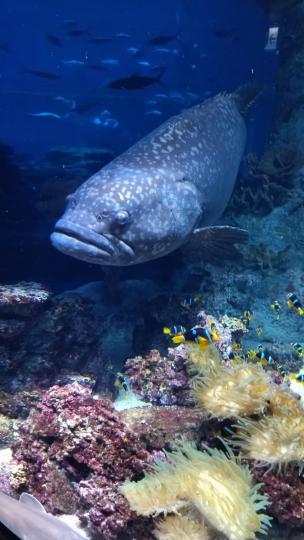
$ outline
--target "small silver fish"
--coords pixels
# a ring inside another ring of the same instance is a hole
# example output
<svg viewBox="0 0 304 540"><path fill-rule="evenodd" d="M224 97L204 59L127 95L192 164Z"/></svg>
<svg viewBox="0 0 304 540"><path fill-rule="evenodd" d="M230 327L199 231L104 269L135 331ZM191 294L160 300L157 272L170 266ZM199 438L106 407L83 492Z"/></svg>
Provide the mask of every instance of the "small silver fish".
<svg viewBox="0 0 304 540"><path fill-rule="evenodd" d="M68 60L63 60L62 63L66 65L72 65L73 67L73 65L77 66L75 65L81 66L85 65L85 62L80 60L72 59Z"/></svg>
<svg viewBox="0 0 304 540"><path fill-rule="evenodd" d="M128 53L135 55L138 53L139 53L140 49L136 47L129 47L126 49Z"/></svg>
<svg viewBox="0 0 304 540"><path fill-rule="evenodd" d="M120 64L120 61L118 59L108 58L109 59L105 59L101 60L101 64L106 65L111 65L115 66Z"/></svg>
<svg viewBox="0 0 304 540"><path fill-rule="evenodd" d="M158 116L162 116L162 112L160 110L154 109L152 110L146 111L145 115Z"/></svg>
<svg viewBox="0 0 304 540"><path fill-rule="evenodd" d="M58 114L46 111L45 112L33 113L29 113L30 116L39 117L49 117L53 118L60 119L63 117L59 115Z"/></svg>
<svg viewBox="0 0 304 540"><path fill-rule="evenodd" d="M145 101L146 105L151 106L151 105L153 106L157 104L157 101L153 99L149 99L151 100L147 100Z"/></svg>
<svg viewBox="0 0 304 540"><path fill-rule="evenodd" d="M119 126L119 122L116 118L97 116L92 119L93 124L101 126L107 128L116 128Z"/></svg>
<svg viewBox="0 0 304 540"><path fill-rule="evenodd" d="M163 54L164 53L172 53L172 49L167 48L163 47L159 47L154 49L155 52Z"/></svg>
<svg viewBox="0 0 304 540"><path fill-rule="evenodd" d="M55 96L53 99L57 101L61 101L61 102L66 104L67 105L72 109L74 109L76 106L76 101L73 99L68 99L63 96Z"/></svg>

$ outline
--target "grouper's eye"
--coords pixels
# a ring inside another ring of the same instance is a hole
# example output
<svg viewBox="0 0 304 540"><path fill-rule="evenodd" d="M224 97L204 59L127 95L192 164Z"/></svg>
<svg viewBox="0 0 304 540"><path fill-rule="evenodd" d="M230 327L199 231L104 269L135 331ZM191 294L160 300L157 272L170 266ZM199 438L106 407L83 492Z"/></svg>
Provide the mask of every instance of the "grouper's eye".
<svg viewBox="0 0 304 540"><path fill-rule="evenodd" d="M130 219L130 216L128 212L123 210L117 212L114 219L115 219L115 223L118 225L124 225L128 223Z"/></svg>

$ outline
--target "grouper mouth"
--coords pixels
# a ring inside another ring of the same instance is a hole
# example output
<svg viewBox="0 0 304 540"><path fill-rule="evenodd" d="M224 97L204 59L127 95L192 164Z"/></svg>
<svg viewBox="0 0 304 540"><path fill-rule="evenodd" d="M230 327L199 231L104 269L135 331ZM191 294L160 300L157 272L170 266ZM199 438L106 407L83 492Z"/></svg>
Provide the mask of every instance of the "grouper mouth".
<svg viewBox="0 0 304 540"><path fill-rule="evenodd" d="M114 259L129 259L135 256L132 247L122 240L111 234L103 235L92 230L64 220L60 220L56 223L54 231L51 235L51 241L54 247L64 253L83 260L99 263L105 263L112 260L114 265Z"/></svg>

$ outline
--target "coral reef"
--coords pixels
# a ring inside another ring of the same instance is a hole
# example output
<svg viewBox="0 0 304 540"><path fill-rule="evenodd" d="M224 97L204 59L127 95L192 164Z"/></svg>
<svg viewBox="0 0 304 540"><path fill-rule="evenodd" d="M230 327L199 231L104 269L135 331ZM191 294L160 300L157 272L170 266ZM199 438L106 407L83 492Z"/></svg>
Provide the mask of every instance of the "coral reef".
<svg viewBox="0 0 304 540"><path fill-rule="evenodd" d="M42 390L37 388L33 388L29 389L22 389L18 391L7 392L3 390L0 390L0 414L8 417L14 419L23 418L27 417L32 407L35 406L40 399Z"/></svg>
<svg viewBox="0 0 304 540"><path fill-rule="evenodd" d="M230 354L233 350L233 342L240 339L248 330L243 321L239 318L226 315L218 319L202 310L198 313L197 317L199 324L208 329L210 328L210 325L214 325L218 338L215 345L224 359L228 359Z"/></svg>
<svg viewBox="0 0 304 540"><path fill-rule="evenodd" d="M62 387L54 386L43 395L42 401L20 428L20 438L14 450L14 458L25 473L19 485L19 491L27 490L37 497L50 513L76 513L92 533L100 535L107 540L115 538L129 525L130 536L133 532L132 523L144 532L145 521L137 520L123 497L118 492L118 487L127 478L140 479L144 467L151 462L151 457L139 442L138 437L121 422L115 413L110 400L94 399L88 387L75 383ZM145 538L143 533L139 538Z"/></svg>
<svg viewBox="0 0 304 540"><path fill-rule="evenodd" d="M266 214L270 212L277 206L284 204L289 199L289 192L294 184L295 173L303 166L303 157L296 145L290 144L272 144L260 159L254 154L248 154L244 160L249 172L249 178L239 177L237 186L230 204L230 211L239 212L240 207L243 212L252 212L260 214Z"/></svg>
<svg viewBox="0 0 304 540"><path fill-rule="evenodd" d="M102 352L100 341L100 328L93 310L94 306L93 302L75 293L56 296L51 296L48 290L36 284L24 283L16 286L2 287L0 291L0 323L0 362L2 373L7 375L7 385L13 384L15 390L20 387L37 385L48 386L56 381L60 373L69 370L69 374L92 374L96 376L100 384L100 388L108 386L110 371L109 363ZM14 374L13 381L10 377Z"/></svg>
<svg viewBox="0 0 304 540"><path fill-rule="evenodd" d="M257 270L264 276L268 275L272 271L277 270L275 271L285 270L288 266L288 260L286 256L290 250L290 246L288 246L283 249L279 250L275 250L270 247L265 243L260 242L254 245L251 245L250 248L244 246L240 248L247 262L249 269Z"/></svg>
<svg viewBox="0 0 304 540"><path fill-rule="evenodd" d="M167 357L163 356L156 350L152 350L149 355L144 357L140 356L127 360L124 367L126 376L130 382L132 389L144 400L156 405L191 405L192 403L189 393L189 383L186 369L185 360L181 355L171 354Z"/></svg>
<svg viewBox="0 0 304 540"><path fill-rule="evenodd" d="M25 327L25 323L24 321L20 321L13 319L9 319L11 320L0 320L0 342L6 342L12 340L14 340L24 331Z"/></svg>
<svg viewBox="0 0 304 540"><path fill-rule="evenodd" d="M259 485L255 485L248 467L239 465L232 453L227 449L228 455L221 451L215 449L201 452L185 444L170 454L166 454L167 462L157 461L153 468L153 472L145 475L144 479L137 482L128 480L121 486L121 491L128 500L133 510L139 514L145 516L174 513L184 508L191 506L215 529L225 534L229 540L246 540L253 537L257 531L266 531L269 524L269 518L264 514L258 513L268 505L268 499L258 493Z"/></svg>
<svg viewBox="0 0 304 540"><path fill-rule="evenodd" d="M87 364L89 353L96 347L97 339L95 320L92 311L92 303L74 294L55 298L49 307L39 318L31 324L22 343L22 347L14 356L14 364L26 364L26 369L32 373L46 371L51 374L56 369L65 367L76 370Z"/></svg>
<svg viewBox="0 0 304 540"><path fill-rule="evenodd" d="M31 317L38 312L43 305L50 299L50 291L43 285L33 282L21 282L14 285L0 285L0 316L19 317L24 318Z"/></svg>
<svg viewBox="0 0 304 540"><path fill-rule="evenodd" d="M276 517L279 523L286 524L290 527L304 528L304 510L303 506L304 492L304 486L303 479L298 475L298 471L292 470L285 470L284 475L274 472L270 472L261 467L256 467L252 469L255 480L263 483L262 490L271 502L268 510L270 514ZM303 537L303 530L298 532L299 540Z"/></svg>
<svg viewBox="0 0 304 540"><path fill-rule="evenodd" d="M168 448L172 442L182 438L184 440L189 442L198 443L202 436L203 431L209 428L210 434L212 431L210 424L203 416L201 412L196 410L191 407L178 406L154 406L150 408L133 408L119 413L119 416L126 426L136 433L141 441L149 448L157 449Z"/></svg>
<svg viewBox="0 0 304 540"><path fill-rule="evenodd" d="M10 446L17 440L18 434L18 427L19 421L8 417L4 415L0 414L0 448L4 447L5 448Z"/></svg>

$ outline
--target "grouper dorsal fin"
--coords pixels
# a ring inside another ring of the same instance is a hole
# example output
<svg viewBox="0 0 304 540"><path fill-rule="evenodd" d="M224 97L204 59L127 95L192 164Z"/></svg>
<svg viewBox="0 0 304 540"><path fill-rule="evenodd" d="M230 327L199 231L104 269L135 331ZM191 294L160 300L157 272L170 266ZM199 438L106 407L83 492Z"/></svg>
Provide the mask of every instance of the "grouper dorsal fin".
<svg viewBox="0 0 304 540"><path fill-rule="evenodd" d="M240 258L240 253L236 248L234 244L245 243L248 239L248 233L246 230L235 227L225 226L210 226L212 227L199 228L194 230L188 242L183 250L192 258L205 260L207 262L217 264L227 259L232 259L236 260Z"/></svg>
<svg viewBox="0 0 304 540"><path fill-rule="evenodd" d="M239 87L234 93L230 95L233 99L237 105L239 110L242 115L245 115L250 107L256 100L262 92L264 88L260 83L254 82L250 82Z"/></svg>
<svg viewBox="0 0 304 540"><path fill-rule="evenodd" d="M46 512L43 506L33 495L26 493L22 493L20 496L19 501L23 504L27 506L29 508L37 512L41 512L44 513Z"/></svg>

